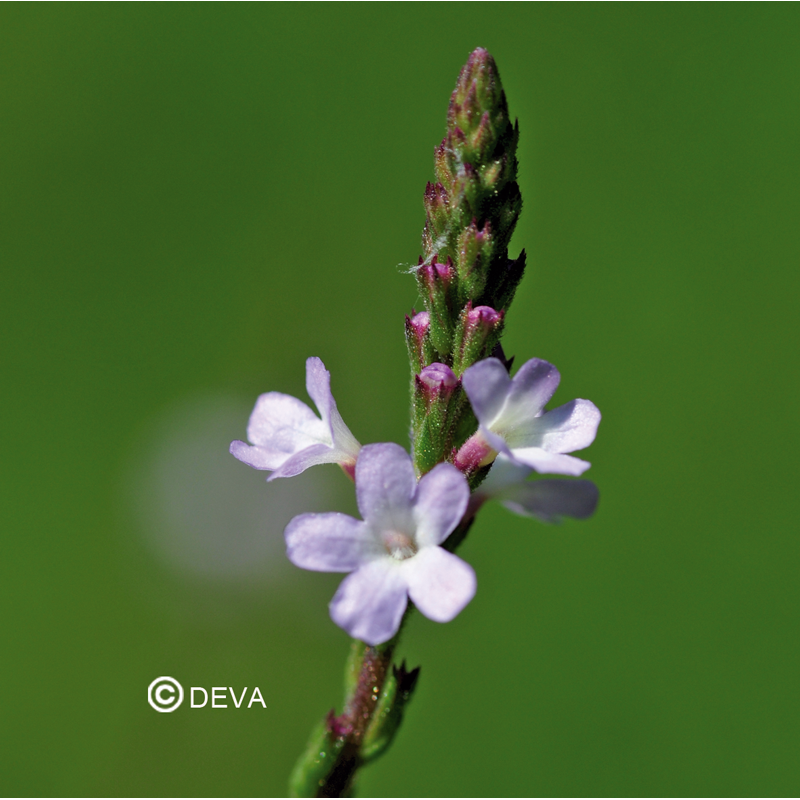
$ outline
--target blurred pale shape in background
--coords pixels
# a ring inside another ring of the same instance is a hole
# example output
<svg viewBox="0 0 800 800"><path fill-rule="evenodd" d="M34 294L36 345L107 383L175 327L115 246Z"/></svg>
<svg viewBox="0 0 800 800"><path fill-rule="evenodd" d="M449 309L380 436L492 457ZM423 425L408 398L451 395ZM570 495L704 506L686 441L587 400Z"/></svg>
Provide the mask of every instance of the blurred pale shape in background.
<svg viewBox="0 0 800 800"><path fill-rule="evenodd" d="M285 557L283 530L292 517L300 513L330 509L335 492L335 468L315 469L296 477L267 484L265 478L270 473L254 470L238 462L228 451L231 440L243 437L251 408L247 402L227 396L193 396L167 409L149 428L133 470L131 499L135 516L148 549L157 560L175 571L214 581L236 580L285 586L298 572Z"/></svg>

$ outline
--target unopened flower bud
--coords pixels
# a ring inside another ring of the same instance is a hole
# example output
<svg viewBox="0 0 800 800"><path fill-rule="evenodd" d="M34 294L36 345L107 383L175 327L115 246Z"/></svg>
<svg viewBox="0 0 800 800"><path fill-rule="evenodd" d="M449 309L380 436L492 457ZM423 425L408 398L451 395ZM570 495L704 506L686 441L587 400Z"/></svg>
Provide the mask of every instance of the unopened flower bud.
<svg viewBox="0 0 800 800"><path fill-rule="evenodd" d="M418 338L422 338L428 331L430 327L430 316L428 312L421 312L417 313L414 313L410 319L408 318L408 324L411 329Z"/></svg>
<svg viewBox="0 0 800 800"><path fill-rule="evenodd" d="M423 369L417 377L417 380L423 389L423 392L431 398L447 395L451 394L453 389L459 384L459 380L455 375L450 367L442 363L434 362Z"/></svg>
<svg viewBox="0 0 800 800"><path fill-rule="evenodd" d="M503 312L498 312L488 306L477 306L469 311L466 316L466 327L467 331L480 330L487 333L495 328L503 318Z"/></svg>
<svg viewBox="0 0 800 800"><path fill-rule="evenodd" d="M466 400L461 389L461 383L450 367L442 363L435 362L424 368L415 376L413 394L415 457L418 468L423 474L435 466L443 454L449 453L453 446L453 441L459 416L455 411L459 404L464 404Z"/></svg>
<svg viewBox="0 0 800 800"><path fill-rule="evenodd" d="M422 282L429 293L437 291L440 283L447 289L452 282L455 273L452 265L452 261L448 259L448 263L442 263L435 261L430 264L421 264L418 269L417 273Z"/></svg>
<svg viewBox="0 0 800 800"><path fill-rule="evenodd" d="M440 262L435 258L429 263L420 263L417 269L417 277L419 288L430 316L430 339L441 357L449 356L452 348L452 339L457 319L456 299L457 287L456 273L451 258L444 263Z"/></svg>
<svg viewBox="0 0 800 800"><path fill-rule="evenodd" d="M501 331L505 312L496 310L488 306L478 306L474 308L468 303L461 316L457 330L454 365L458 374L464 371L467 367L488 355L498 340Z"/></svg>
<svg viewBox="0 0 800 800"><path fill-rule="evenodd" d="M424 204L426 212L426 222L423 231L423 248L426 253L433 253L448 245L451 237L450 226L450 212L447 192L444 186L439 182L433 183L429 182L426 187L424 198Z"/></svg>
<svg viewBox="0 0 800 800"><path fill-rule="evenodd" d="M413 317L405 317L405 325L406 339L410 362L413 373L417 374L422 370L424 365L433 359L433 349L429 339L430 319L428 312L413 313Z"/></svg>
<svg viewBox="0 0 800 800"><path fill-rule="evenodd" d="M459 266L459 276L462 292L462 299L474 301L482 295L486 286L488 276L494 248L494 242L491 223L487 221L481 229L474 220L461 233L458 240Z"/></svg>

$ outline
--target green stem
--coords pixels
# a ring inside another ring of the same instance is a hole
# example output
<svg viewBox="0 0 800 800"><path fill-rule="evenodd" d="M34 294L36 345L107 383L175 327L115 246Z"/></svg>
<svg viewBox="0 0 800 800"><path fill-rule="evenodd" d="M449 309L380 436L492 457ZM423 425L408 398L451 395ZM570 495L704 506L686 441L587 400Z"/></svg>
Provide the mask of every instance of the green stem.
<svg viewBox="0 0 800 800"><path fill-rule="evenodd" d="M392 657L397 637L389 643L378 647L366 646L354 640L353 650L363 648L361 656L357 663L355 686L346 702L343 714L331 720L332 733L344 739L335 761L323 784L317 792L317 797L340 797L349 795L357 771L364 761L361 751L365 735L373 717L390 670Z"/></svg>
<svg viewBox="0 0 800 800"><path fill-rule="evenodd" d="M353 639L345 675L346 693L343 713L337 717L332 709L313 733L307 749L298 762L290 780L290 794L299 797L350 797L355 778L360 767L381 755L391 743L402 720L403 711L413 692L420 670L407 671L404 663L398 667L392 664L392 657L399 638L399 632L391 641L373 647ZM409 606L403 618L404 623L413 606Z"/></svg>

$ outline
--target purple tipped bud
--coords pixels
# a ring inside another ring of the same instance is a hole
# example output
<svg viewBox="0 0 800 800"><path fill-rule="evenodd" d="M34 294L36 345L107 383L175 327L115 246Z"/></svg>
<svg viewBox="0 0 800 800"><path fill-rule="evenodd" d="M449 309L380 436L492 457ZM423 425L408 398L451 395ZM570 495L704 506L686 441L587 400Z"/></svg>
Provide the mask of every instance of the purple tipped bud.
<svg viewBox="0 0 800 800"><path fill-rule="evenodd" d="M415 377L412 397L413 417L413 432L416 464L420 473L425 474L446 457L452 450L459 420L458 410L467 403L461 387L461 382L450 367L443 363L435 362L425 366Z"/></svg>
<svg viewBox="0 0 800 800"><path fill-rule="evenodd" d="M495 328L502 320L504 316L504 312L498 312L488 306L477 306L469 311L466 315L466 331L479 330L487 334Z"/></svg>
<svg viewBox="0 0 800 800"><path fill-rule="evenodd" d="M424 204L426 212L426 221L423 233L423 246L429 261L432 254L443 245L447 244L450 221L450 211L447 191L441 182L431 183L429 182L426 187L424 199Z"/></svg>
<svg viewBox="0 0 800 800"><path fill-rule="evenodd" d="M435 148L434 155L434 167L437 181L445 187L450 186L454 177L453 170L449 160L450 158L447 147L447 138L440 145Z"/></svg>
<svg viewBox="0 0 800 800"><path fill-rule="evenodd" d="M449 258L447 263L439 263L437 260L430 264L422 264L418 270L418 274L428 288L430 292L434 292L438 290L437 285L440 281L446 290L451 283L455 273L451 260Z"/></svg>
<svg viewBox="0 0 800 800"><path fill-rule="evenodd" d="M418 337L423 337L430 327L430 317L429 313L424 311L415 314L409 320L408 324Z"/></svg>
<svg viewBox="0 0 800 800"><path fill-rule="evenodd" d="M431 263L423 263L417 269L416 273L419 289L424 299L426 309L430 314L430 329L429 338L441 357L446 357L452 352L453 334L458 318L457 297L457 278L455 269L450 257L444 264L434 256Z"/></svg>
<svg viewBox="0 0 800 800"><path fill-rule="evenodd" d="M461 233L458 240L459 258L459 278L463 282L467 296L473 299L480 297L483 293L489 273L489 268L494 250L494 242L491 223L487 221L481 229L474 220Z"/></svg>
<svg viewBox="0 0 800 800"><path fill-rule="evenodd" d="M405 321L406 339L411 366L414 373L418 373L431 358L433 353L429 338L430 322L430 316L428 312L415 313L410 319L407 315Z"/></svg>
<svg viewBox="0 0 800 800"><path fill-rule="evenodd" d="M504 123L508 118L508 111L497 68L492 56L483 48L478 48L471 53L467 62L462 69L452 96L448 115L451 127L459 126L470 131L479 125L484 112L488 111L494 117L499 117Z"/></svg>
<svg viewBox="0 0 800 800"><path fill-rule="evenodd" d="M456 337L456 348L454 365L459 375L472 364L488 355L497 342L502 329L505 312L496 310L488 306L484 305L473 308L468 302L460 319Z"/></svg>
<svg viewBox="0 0 800 800"><path fill-rule="evenodd" d="M454 388L459 382L457 378L450 367L442 363L434 362L423 369L419 375L419 380L431 390L440 391Z"/></svg>
<svg viewBox="0 0 800 800"><path fill-rule="evenodd" d="M435 183L428 182L425 191L424 202L429 209L435 209L442 208L446 209L448 201L447 192L443 185L439 182Z"/></svg>
<svg viewBox="0 0 800 800"><path fill-rule="evenodd" d="M422 401L422 407L430 410L434 404L446 404L456 388L460 386L460 382L449 366L438 362L435 362L423 368L415 378L415 387L417 395Z"/></svg>

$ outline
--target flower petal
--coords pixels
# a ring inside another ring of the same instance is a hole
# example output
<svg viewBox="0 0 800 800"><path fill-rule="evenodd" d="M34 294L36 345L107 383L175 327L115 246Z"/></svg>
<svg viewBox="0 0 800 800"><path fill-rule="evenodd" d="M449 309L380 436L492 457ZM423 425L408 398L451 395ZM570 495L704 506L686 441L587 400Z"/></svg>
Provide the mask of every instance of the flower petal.
<svg viewBox="0 0 800 800"><path fill-rule="evenodd" d="M309 570L328 572L350 572L386 553L364 522L339 512L319 514L303 514L292 519L286 528L285 535L288 559L297 566Z"/></svg>
<svg viewBox="0 0 800 800"><path fill-rule="evenodd" d="M330 374L326 369L322 361L316 357L309 357L306 363L306 384L307 392L314 402L330 435L333 447L339 451L354 463L360 450L360 445L342 419L330 388Z"/></svg>
<svg viewBox="0 0 800 800"><path fill-rule="evenodd" d="M507 508L521 515L534 517L545 523L557 523L565 516L581 519L591 516L595 510L600 496L595 484L588 480L541 479L522 483L509 488L501 494L499 498Z"/></svg>
<svg viewBox="0 0 800 800"><path fill-rule="evenodd" d="M388 556L363 565L343 580L329 606L331 616L334 622L354 637L372 645L384 643L393 637L398 629L407 605L407 587L403 575L396 562Z"/></svg>
<svg viewBox="0 0 800 800"><path fill-rule="evenodd" d="M248 423L247 436L250 442L264 448L269 452L277 455L282 453L287 457L306 447L321 443L331 446L332 442L327 425L315 415L307 405L295 397L277 392L269 392L259 397Z"/></svg>
<svg viewBox="0 0 800 800"><path fill-rule="evenodd" d="M356 464L355 474L357 501L359 509L365 521L378 531L395 531L413 535L415 526L412 511L412 501L417 483L410 456L401 446L391 443L366 445L361 451Z"/></svg>
<svg viewBox="0 0 800 800"><path fill-rule="evenodd" d="M509 435L506 441L510 448L527 447L539 447L552 453L568 453L588 447L594 440L601 417L599 410L590 400L576 399L544 414L532 421L532 424Z"/></svg>
<svg viewBox="0 0 800 800"><path fill-rule="evenodd" d="M291 456L267 478L268 483L277 478L292 477L315 465L327 463L341 463L345 458L340 452L324 444L317 444L303 449Z"/></svg>
<svg viewBox="0 0 800 800"><path fill-rule="evenodd" d="M462 473L451 464L443 463L438 465L422 477L417 487L413 510L414 517L416 521L416 542L422 547L440 545L457 526L464 514L469 500L470 493L468 484Z"/></svg>
<svg viewBox="0 0 800 800"><path fill-rule="evenodd" d="M461 559L439 547L427 547L422 549L414 556L401 563L401 568L408 586L408 592L413 602L425 616L437 622L449 622L469 603L476 591L476 577L473 568Z"/></svg>
<svg viewBox="0 0 800 800"><path fill-rule="evenodd" d="M540 473L547 473L578 476L587 470L591 465L590 463L569 455L551 453L541 448L533 447L515 448L510 451L511 458L517 463L528 466Z"/></svg>
<svg viewBox="0 0 800 800"><path fill-rule="evenodd" d="M480 485L476 492L487 497L493 497L498 495L508 487L522 482L532 474L532 468L516 462L501 452L495 460L487 477Z"/></svg>
<svg viewBox="0 0 800 800"><path fill-rule="evenodd" d="M557 369L547 361L535 358L522 365L512 380L512 385L501 413L491 425L493 431L503 436L510 445L512 437L523 435L527 431L556 391L560 381L560 375Z"/></svg>
<svg viewBox="0 0 800 800"><path fill-rule="evenodd" d="M268 448L257 446L251 446L246 443L239 440L236 440L231 443L229 450L236 458L251 467L261 470L276 470L286 459L286 454L282 452L276 452Z"/></svg>
<svg viewBox="0 0 800 800"><path fill-rule="evenodd" d="M330 375L320 358L315 357L309 357L306 362L306 388L309 395L315 404L323 420L327 422L330 408L333 398L330 387Z"/></svg>
<svg viewBox="0 0 800 800"><path fill-rule="evenodd" d="M511 380L506 369L497 358L487 358L471 366L462 375L462 385L467 394L475 414L481 425L488 427L500 413L511 390Z"/></svg>

